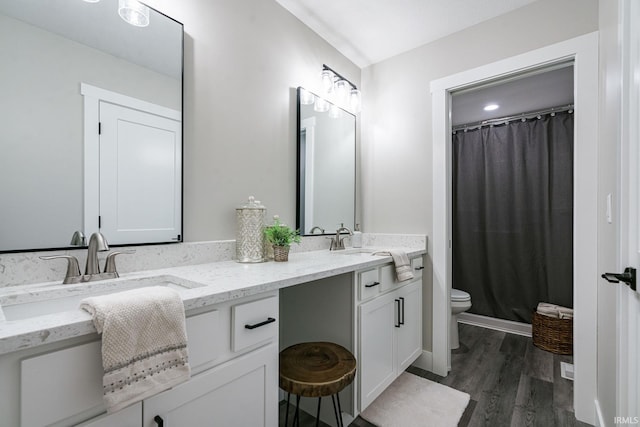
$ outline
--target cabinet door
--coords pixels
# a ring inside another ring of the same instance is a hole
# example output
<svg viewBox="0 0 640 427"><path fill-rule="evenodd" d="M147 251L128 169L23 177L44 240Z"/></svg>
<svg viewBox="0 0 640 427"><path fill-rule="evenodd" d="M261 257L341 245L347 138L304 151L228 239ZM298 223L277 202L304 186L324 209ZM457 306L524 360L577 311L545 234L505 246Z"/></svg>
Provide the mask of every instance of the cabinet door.
<svg viewBox="0 0 640 427"><path fill-rule="evenodd" d="M396 329L397 339L397 346L398 374L403 371L422 353L422 287L421 280L397 290L397 295L400 302L400 313L401 327Z"/></svg>
<svg viewBox="0 0 640 427"><path fill-rule="evenodd" d="M360 389L360 411L364 410L395 378L395 368L396 363L394 345L394 331L396 323L397 303L394 297L394 293L389 293L359 306L360 336L360 354L359 367Z"/></svg>
<svg viewBox="0 0 640 427"><path fill-rule="evenodd" d="M219 427L276 427L278 422L277 402L278 352L276 344L272 344L232 360L193 377L188 382L143 401L143 427L156 427L160 422L154 418L160 417L164 427L199 427L204 426Z"/></svg>

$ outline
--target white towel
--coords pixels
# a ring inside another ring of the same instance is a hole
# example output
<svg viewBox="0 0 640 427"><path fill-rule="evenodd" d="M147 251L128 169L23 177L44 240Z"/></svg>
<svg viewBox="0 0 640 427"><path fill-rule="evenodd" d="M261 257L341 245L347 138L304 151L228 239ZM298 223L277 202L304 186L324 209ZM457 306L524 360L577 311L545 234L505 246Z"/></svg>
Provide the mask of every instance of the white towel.
<svg viewBox="0 0 640 427"><path fill-rule="evenodd" d="M539 314L551 317L563 319L568 319L573 318L573 309L549 303L542 302L538 304L536 311Z"/></svg>
<svg viewBox="0 0 640 427"><path fill-rule="evenodd" d="M184 306L180 295L172 289L157 286L143 288L101 296L87 298L81 301L80 307L92 315L95 328L102 334L103 391L108 413L117 411L129 405L172 387L189 379L190 371L188 360Z"/></svg>
<svg viewBox="0 0 640 427"><path fill-rule="evenodd" d="M382 251L374 252L373 255L379 255L392 256L394 262L397 280L401 282L402 281L413 279L414 277L409 259L407 255L404 251L398 250L392 250L388 251Z"/></svg>

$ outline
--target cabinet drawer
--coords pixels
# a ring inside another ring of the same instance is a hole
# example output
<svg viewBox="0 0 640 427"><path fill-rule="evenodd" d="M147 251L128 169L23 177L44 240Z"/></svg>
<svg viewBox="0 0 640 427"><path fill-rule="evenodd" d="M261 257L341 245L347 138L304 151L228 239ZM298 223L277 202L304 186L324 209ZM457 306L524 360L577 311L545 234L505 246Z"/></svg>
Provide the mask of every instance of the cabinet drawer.
<svg viewBox="0 0 640 427"><path fill-rule="evenodd" d="M396 281L396 277L395 268L393 263L380 267L380 272L381 292L386 291L392 289Z"/></svg>
<svg viewBox="0 0 640 427"><path fill-rule="evenodd" d="M232 306L232 351L237 352L248 347L258 344L270 342L278 333L278 299L276 296Z"/></svg>
<svg viewBox="0 0 640 427"><path fill-rule="evenodd" d="M375 269L364 271L357 274L358 278L359 300L362 301L366 300L376 295L380 292L380 286L379 271L376 267Z"/></svg>
<svg viewBox="0 0 640 427"><path fill-rule="evenodd" d="M411 264L413 273L415 278L421 278L423 273L424 266L423 265L423 257L417 257L411 259Z"/></svg>
<svg viewBox="0 0 640 427"><path fill-rule="evenodd" d="M193 316L186 319L186 325L188 341L188 345L189 363L192 370L197 370L201 366L209 364L214 361L220 356L221 352L228 349L228 334L226 342L223 338L219 310L214 310L209 312Z"/></svg>

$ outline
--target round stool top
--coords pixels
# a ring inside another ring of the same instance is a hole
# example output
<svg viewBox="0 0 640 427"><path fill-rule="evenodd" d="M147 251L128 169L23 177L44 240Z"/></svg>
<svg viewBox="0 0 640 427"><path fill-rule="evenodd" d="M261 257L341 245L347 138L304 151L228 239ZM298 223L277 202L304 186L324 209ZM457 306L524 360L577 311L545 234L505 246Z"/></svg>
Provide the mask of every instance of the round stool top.
<svg viewBox="0 0 640 427"><path fill-rule="evenodd" d="M281 351L279 357L280 372L279 379L280 388L288 392L305 397L319 397L332 395L342 390L353 381L356 371L356 361L353 355L346 349L338 344L327 342L306 342L291 346Z"/></svg>

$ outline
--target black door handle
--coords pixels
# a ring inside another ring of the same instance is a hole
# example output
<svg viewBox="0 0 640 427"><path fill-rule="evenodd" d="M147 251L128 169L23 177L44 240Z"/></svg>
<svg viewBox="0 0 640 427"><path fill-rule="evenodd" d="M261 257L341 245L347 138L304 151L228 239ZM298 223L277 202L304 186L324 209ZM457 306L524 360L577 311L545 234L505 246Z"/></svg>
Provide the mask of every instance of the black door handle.
<svg viewBox="0 0 640 427"><path fill-rule="evenodd" d="M163 418L158 415L156 415L153 420L155 421L158 427L163 427Z"/></svg>
<svg viewBox="0 0 640 427"><path fill-rule="evenodd" d="M404 325L404 307L405 309L404 297L399 297L399 299L401 303L401 319L399 322L400 325Z"/></svg>
<svg viewBox="0 0 640 427"><path fill-rule="evenodd" d="M611 283L618 283L622 281L627 285L633 290L636 291L637 288L636 283L636 269L630 267L626 267L623 273L605 273L600 276Z"/></svg>
<svg viewBox="0 0 640 427"><path fill-rule="evenodd" d="M394 302L398 304L396 304L397 309L396 320L397 323L395 325L396 328L400 328L401 325L400 320L400 309L401 311L400 305L400 301L399 299L395 299Z"/></svg>

